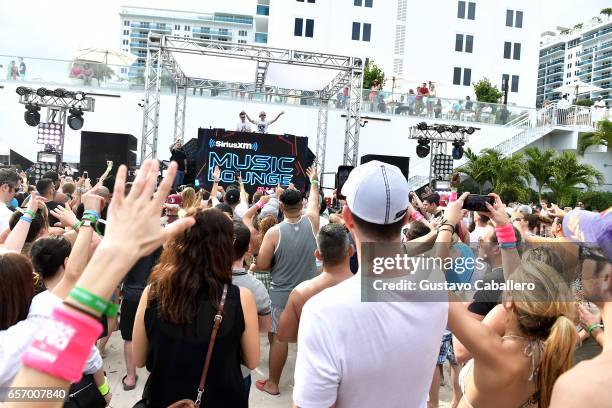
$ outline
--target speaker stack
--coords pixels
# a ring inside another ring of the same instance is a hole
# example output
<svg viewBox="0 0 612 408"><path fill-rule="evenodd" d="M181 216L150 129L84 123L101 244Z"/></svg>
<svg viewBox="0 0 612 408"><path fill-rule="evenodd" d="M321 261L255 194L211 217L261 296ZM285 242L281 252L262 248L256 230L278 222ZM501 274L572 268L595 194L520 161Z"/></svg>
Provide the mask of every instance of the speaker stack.
<svg viewBox="0 0 612 408"><path fill-rule="evenodd" d="M360 164L364 164L371 161L376 160L398 167L406 179L408 181L409 171L409 166L410 158L405 156L379 155L373 154L369 154L361 157Z"/></svg>
<svg viewBox="0 0 612 408"><path fill-rule="evenodd" d="M129 175L136 169L136 162L137 138L129 134L99 132L81 131L80 169L81 174L86 170L93 181L102 175L107 167L106 161L113 161L113 169L110 174L114 176L120 164L127 165Z"/></svg>

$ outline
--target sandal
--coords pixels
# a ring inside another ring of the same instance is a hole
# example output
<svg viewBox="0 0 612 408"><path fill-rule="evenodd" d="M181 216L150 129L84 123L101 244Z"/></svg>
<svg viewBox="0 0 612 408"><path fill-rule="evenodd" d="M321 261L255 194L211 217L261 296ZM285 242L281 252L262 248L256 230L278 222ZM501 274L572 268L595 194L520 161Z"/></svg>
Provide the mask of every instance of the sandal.
<svg viewBox="0 0 612 408"><path fill-rule="evenodd" d="M255 384L256 388L261 391L266 393L271 396L278 397L280 396L280 392L274 393L272 393L268 391L264 388L266 383L267 383L267 380L259 380L255 382Z"/></svg>
<svg viewBox="0 0 612 408"><path fill-rule="evenodd" d="M136 388L138 380L138 375L135 376L135 381L133 385L127 385L125 382L126 377L127 379L127 375L122 378L122 382L123 390L128 391L133 390Z"/></svg>

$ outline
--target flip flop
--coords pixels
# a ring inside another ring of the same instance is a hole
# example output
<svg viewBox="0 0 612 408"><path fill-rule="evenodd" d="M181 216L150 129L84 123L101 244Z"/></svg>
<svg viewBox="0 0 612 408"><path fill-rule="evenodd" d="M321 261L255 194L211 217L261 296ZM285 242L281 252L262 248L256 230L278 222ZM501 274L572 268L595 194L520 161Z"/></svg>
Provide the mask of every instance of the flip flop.
<svg viewBox="0 0 612 408"><path fill-rule="evenodd" d="M267 380L257 380L255 384L256 388L261 391L266 393L271 396L275 397L279 397L280 396L280 392L274 393L272 393L266 390L264 387L267 382Z"/></svg>
<svg viewBox="0 0 612 408"><path fill-rule="evenodd" d="M127 375L122 378L122 382L123 390L128 391L133 390L136 388L138 380L138 375L135 376L135 381L133 385L127 385L125 382L126 377L127 379Z"/></svg>

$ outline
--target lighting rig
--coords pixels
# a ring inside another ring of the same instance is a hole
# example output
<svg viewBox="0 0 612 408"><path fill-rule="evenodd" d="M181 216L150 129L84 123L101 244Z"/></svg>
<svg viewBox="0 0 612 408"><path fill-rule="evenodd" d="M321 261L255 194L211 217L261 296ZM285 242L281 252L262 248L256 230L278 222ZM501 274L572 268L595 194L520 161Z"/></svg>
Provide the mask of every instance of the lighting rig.
<svg viewBox="0 0 612 408"><path fill-rule="evenodd" d="M18 86L16 92L19 96L19 103L25 105L24 119L27 125L38 128L37 139L38 144L44 145L44 150L39 152L37 158L36 169L45 170L58 170L63 158L65 129L67 124L73 130L80 130L84 123L83 113L94 111L95 100L82 91L71 91L61 88L53 90L45 88L34 89L22 86ZM46 122L41 122L41 108L46 108Z"/></svg>
<svg viewBox="0 0 612 408"><path fill-rule="evenodd" d="M429 185L436 190L436 184L444 185L448 184L447 181L453 172L454 165L453 161L462 159L464 152L464 147L467 143L470 135L474 134L479 128L457 125L437 124L429 125L424 121L409 129L409 139L417 140L416 154L420 158L424 158L431 154L430 159ZM448 154L449 144L452 145L451 154Z"/></svg>

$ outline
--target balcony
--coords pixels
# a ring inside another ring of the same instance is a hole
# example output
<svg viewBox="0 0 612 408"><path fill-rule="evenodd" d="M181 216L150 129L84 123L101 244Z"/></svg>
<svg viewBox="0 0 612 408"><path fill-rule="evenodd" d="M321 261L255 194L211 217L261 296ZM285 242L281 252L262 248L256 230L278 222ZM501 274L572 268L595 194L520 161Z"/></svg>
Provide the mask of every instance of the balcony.
<svg viewBox="0 0 612 408"><path fill-rule="evenodd" d="M600 81L605 80L609 81L610 79L610 74L604 74L604 75L597 77L593 78L591 82L594 83Z"/></svg>
<svg viewBox="0 0 612 408"><path fill-rule="evenodd" d="M130 26L132 29L136 29L149 30L151 25L152 24L146 23L131 23Z"/></svg>
<svg viewBox="0 0 612 408"><path fill-rule="evenodd" d="M224 37L228 37L230 38L232 37L232 33L226 30L220 29L211 29L207 27L196 27L191 31L195 34L200 34L210 36Z"/></svg>
<svg viewBox="0 0 612 408"><path fill-rule="evenodd" d="M267 43L268 39L268 34L266 33L255 33L255 43Z"/></svg>
<svg viewBox="0 0 612 408"><path fill-rule="evenodd" d="M576 66L583 66L588 65L593 63L593 59L585 59L587 60L583 60L576 63Z"/></svg>
<svg viewBox="0 0 612 408"><path fill-rule="evenodd" d="M607 52L595 58L595 61L600 61L605 60L611 58L612 58L612 51L608 52Z"/></svg>
<svg viewBox="0 0 612 408"><path fill-rule="evenodd" d="M231 23L247 25L252 25L253 21L252 17L245 17L247 16L242 17L226 15L215 15L214 17L214 21L217 21Z"/></svg>
<svg viewBox="0 0 612 408"><path fill-rule="evenodd" d="M582 70L577 73L578 76L589 75L592 73L592 70L588 69L590 70L586 70L582 71Z"/></svg>
<svg viewBox="0 0 612 408"><path fill-rule="evenodd" d="M557 77L555 78L551 78L545 83L548 85L559 83L561 83L563 82L563 78L561 77Z"/></svg>
<svg viewBox="0 0 612 408"><path fill-rule="evenodd" d="M139 39L146 39L148 38L148 34L143 33L139 34L134 34L134 33L130 35L130 38Z"/></svg>
<svg viewBox="0 0 612 408"><path fill-rule="evenodd" d="M546 50L542 50L540 53L540 57L541 57L553 54L560 52L565 51L565 46L563 43L562 45L556 46L552 48Z"/></svg>
<svg viewBox="0 0 612 408"><path fill-rule="evenodd" d="M170 27L163 25L159 25L152 25L151 26L150 30L159 32L170 33L172 31Z"/></svg>
<svg viewBox="0 0 612 408"><path fill-rule="evenodd" d="M130 47L133 48L142 48L146 49L147 47L147 42L139 41L133 41L130 43Z"/></svg>
<svg viewBox="0 0 612 408"><path fill-rule="evenodd" d="M563 69L561 68L559 69L552 70L547 72L546 75L552 75L563 72Z"/></svg>
<svg viewBox="0 0 612 408"><path fill-rule="evenodd" d="M256 10L257 15L268 16L269 16L269 6L265 5L257 5L257 12Z"/></svg>

